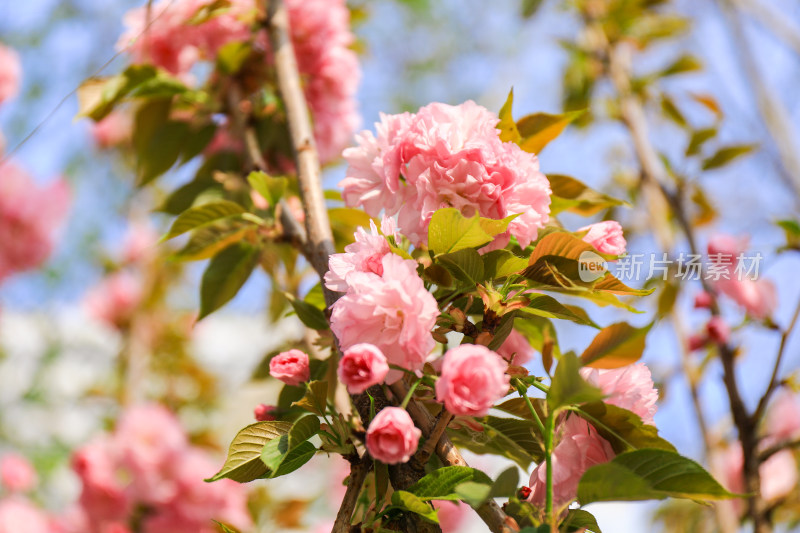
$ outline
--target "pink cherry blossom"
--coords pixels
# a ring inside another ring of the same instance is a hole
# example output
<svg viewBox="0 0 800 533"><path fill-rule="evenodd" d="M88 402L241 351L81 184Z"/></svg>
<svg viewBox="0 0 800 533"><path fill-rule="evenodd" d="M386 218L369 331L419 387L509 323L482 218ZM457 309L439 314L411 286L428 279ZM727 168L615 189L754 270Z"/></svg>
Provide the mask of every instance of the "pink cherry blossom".
<svg viewBox="0 0 800 533"><path fill-rule="evenodd" d="M47 259L54 247L58 230L62 224L69 207L69 192L66 182L60 178L45 186L38 186L26 172L12 161L0 166L0 243L0 281L13 274L37 268Z"/></svg>
<svg viewBox="0 0 800 533"><path fill-rule="evenodd" d="M140 263L145 262L151 259L156 255L159 237L154 228L149 224L143 221L137 221L131 223L125 236L122 247L122 261L126 263Z"/></svg>
<svg viewBox="0 0 800 533"><path fill-rule="evenodd" d="M383 273L382 258L390 252L390 246L386 239L378 233L375 223L371 221L369 234L364 228L359 227L355 234L355 242L345 247L345 253L332 254L329 259L329 271L325 275L325 284L329 289L340 292L346 292L348 288L347 277L353 272L370 272L381 276Z"/></svg>
<svg viewBox="0 0 800 533"><path fill-rule="evenodd" d="M711 295L705 291L701 291L695 295L694 302L694 307L697 309L705 309L710 308L712 301Z"/></svg>
<svg viewBox="0 0 800 533"><path fill-rule="evenodd" d="M18 55L16 51L0 43L0 104L14 97L18 94L22 72L21 63Z"/></svg>
<svg viewBox="0 0 800 533"><path fill-rule="evenodd" d="M367 449L373 458L387 464L406 463L416 451L422 431L415 427L410 415L403 409L396 407L386 407L379 412L371 422L367 431L366 442Z"/></svg>
<svg viewBox="0 0 800 533"><path fill-rule="evenodd" d="M512 331L497 351L497 353L507 361L517 366L521 366L532 360L535 354L535 350L531 346L526 337L517 331L512 329Z"/></svg>
<svg viewBox="0 0 800 533"><path fill-rule="evenodd" d="M309 356L296 348L277 355L270 360L270 375L275 378L280 380L289 385L297 386L309 380L310 376L309 363Z"/></svg>
<svg viewBox="0 0 800 533"><path fill-rule="evenodd" d="M122 145L130 142L132 133L133 121L131 114L123 111L114 111L98 122L94 123L91 130L92 136L98 147L105 149Z"/></svg>
<svg viewBox="0 0 800 533"><path fill-rule="evenodd" d="M382 208L390 216L397 214L400 230L415 245L427 243L427 228L433 212L443 207L456 207L465 216L479 215L497 220L513 214L520 215L509 224L509 231L524 247L529 244L548 220L551 189L548 181L539 170L537 156L521 150L516 144L500 142L497 116L471 101L457 106L433 103L420 109L417 113L381 117L381 122L376 124L377 136L365 131L357 136L357 147L346 150L344 154L349 164L346 177L340 184L346 205L360 206L375 217Z"/></svg>
<svg viewBox="0 0 800 533"><path fill-rule="evenodd" d="M432 502L434 507L438 512L438 517L443 533L458 533L463 530L464 522L469 512L469 506L460 502L456 502L445 500L436 500Z"/></svg>
<svg viewBox="0 0 800 533"><path fill-rule="evenodd" d="M331 316L331 328L344 350L358 343L369 343L378 347L384 354L388 362L413 371L421 369L435 345L431 332L439 312L436 300L425 287L416 270L417 263L412 260L405 260L394 254L386 254L381 261L384 272L380 275L369 272L353 272L348 277L349 291L333 305ZM387 383L392 383L402 376L402 371L390 370L386 377Z"/></svg>
<svg viewBox="0 0 800 533"><path fill-rule="evenodd" d="M598 387L606 395L605 402L631 411L640 416L644 424L655 425L653 417L657 409L658 392L654 387L650 371L644 363L638 362L630 365L614 369L597 369L585 367L580 370L581 376L591 384Z"/></svg>
<svg viewBox="0 0 800 533"><path fill-rule="evenodd" d="M390 370L385 357L379 348L371 344L361 343L352 346L344 351L337 370L340 381L346 386L350 394L360 394L373 385L381 384Z"/></svg>
<svg viewBox="0 0 800 533"><path fill-rule="evenodd" d="M553 471L554 503L556 507L562 507L576 498L578 483L583 474L592 466L610 461L615 455L609 443L598 434L594 427L583 419L575 415L570 415L557 429L558 442L553 451L552 459ZM546 474L545 463L541 462L533 471L530 480L531 493L528 500L541 507L545 505L546 485Z"/></svg>
<svg viewBox="0 0 800 533"><path fill-rule="evenodd" d="M44 512L34 506L29 500L18 496L14 496L0 500L0 533L56 533L57 529Z"/></svg>
<svg viewBox="0 0 800 533"><path fill-rule="evenodd" d="M141 277L137 274L126 270L121 270L100 281L96 286L90 289L86 295L84 305L91 316L100 321L117 328L122 328L127 324L141 301L143 290Z"/></svg>
<svg viewBox="0 0 800 533"><path fill-rule="evenodd" d="M25 492L29 491L36 485L37 479L36 471L31 464L25 457L15 453L11 453L3 456L0 460L0 482L9 492Z"/></svg>
<svg viewBox="0 0 800 533"><path fill-rule="evenodd" d="M580 228L578 232L587 231L587 234L583 238L584 241L590 244L600 253L612 255L623 255L626 250L626 243L621 225L617 221L610 220L593 224Z"/></svg>
<svg viewBox="0 0 800 533"><path fill-rule="evenodd" d="M276 420L276 416L274 414L277 408L274 406L263 404L258 404L254 409L254 416L257 421L272 421Z"/></svg>
<svg viewBox="0 0 800 533"><path fill-rule="evenodd" d="M768 318L777 308L777 290L773 282L767 279L756 280L745 278L741 280L735 277L731 279L719 279L712 284L723 294L745 309L747 313L758 319Z"/></svg>
<svg viewBox="0 0 800 533"><path fill-rule="evenodd" d="M446 409L454 415L477 416L485 416L494 403L508 393L509 379L505 372L508 365L498 354L481 345L463 344L449 350L444 357L441 374L435 385L437 401L444 403Z"/></svg>
<svg viewBox="0 0 800 533"><path fill-rule="evenodd" d="M119 459L115 444L110 437L102 437L87 444L73 454L72 466L82 483L82 488L79 501L82 511L91 518L91 522L94 526L92 533L100 530L100 525L107 522L122 521L132 512L134 504L118 472L119 466Z"/></svg>
<svg viewBox="0 0 800 533"><path fill-rule="evenodd" d="M800 435L800 396L791 393L787 391L783 391L776 396L774 401L768 412L766 421L767 433L771 438L779 441L783 441L796 438Z"/></svg>

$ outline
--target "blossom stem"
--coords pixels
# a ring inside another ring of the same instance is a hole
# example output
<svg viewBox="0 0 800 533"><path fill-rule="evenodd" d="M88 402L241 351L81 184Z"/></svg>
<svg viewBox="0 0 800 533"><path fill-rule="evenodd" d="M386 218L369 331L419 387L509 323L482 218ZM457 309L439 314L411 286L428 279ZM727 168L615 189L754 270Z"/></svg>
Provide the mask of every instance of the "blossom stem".
<svg viewBox="0 0 800 533"><path fill-rule="evenodd" d="M417 380L412 384L404 398L400 406L402 409L406 409L407 406L413 395L413 394L418 386L423 380Z"/></svg>
<svg viewBox="0 0 800 533"><path fill-rule="evenodd" d="M557 413L552 411L547 418L545 424L546 425L544 434L545 444L546 478L546 490L545 511L546 521L550 523L552 532L557 532L556 521L553 511L553 467L552 462L553 444L555 429L555 421Z"/></svg>
<svg viewBox="0 0 800 533"><path fill-rule="evenodd" d="M526 404L526 405L530 412L533 419L536 423L541 434L544 435L545 433L545 427L527 395L527 389L524 385L519 378L514 378L514 385L516 389Z"/></svg>

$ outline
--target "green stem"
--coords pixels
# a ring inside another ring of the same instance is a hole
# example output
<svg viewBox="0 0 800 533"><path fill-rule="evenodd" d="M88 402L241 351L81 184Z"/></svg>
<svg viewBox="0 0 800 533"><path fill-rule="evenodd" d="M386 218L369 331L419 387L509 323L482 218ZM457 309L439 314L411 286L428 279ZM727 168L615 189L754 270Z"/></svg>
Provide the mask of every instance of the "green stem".
<svg viewBox="0 0 800 533"><path fill-rule="evenodd" d="M537 424L539 430L542 435L546 434L545 433L545 428L538 414L531 403L530 399L527 395L527 390L523 383L517 378L514 378L514 385L518 392L525 402L531 414L533 419Z"/></svg>
<svg viewBox="0 0 800 533"><path fill-rule="evenodd" d="M553 513L553 473L552 462L553 442L555 430L555 423L557 412L555 411L550 413L546 421L546 428L544 433L545 443L546 479L546 490L545 513L546 519L551 525L551 531L557 531L556 524L556 518Z"/></svg>
<svg viewBox="0 0 800 533"><path fill-rule="evenodd" d="M538 381L533 381L532 384L533 386L543 392L548 393L549 391L549 387Z"/></svg>
<svg viewBox="0 0 800 533"><path fill-rule="evenodd" d="M406 409L407 406L411 399L414 392L418 386L423 380L418 380L413 383L400 406L402 409Z"/></svg>

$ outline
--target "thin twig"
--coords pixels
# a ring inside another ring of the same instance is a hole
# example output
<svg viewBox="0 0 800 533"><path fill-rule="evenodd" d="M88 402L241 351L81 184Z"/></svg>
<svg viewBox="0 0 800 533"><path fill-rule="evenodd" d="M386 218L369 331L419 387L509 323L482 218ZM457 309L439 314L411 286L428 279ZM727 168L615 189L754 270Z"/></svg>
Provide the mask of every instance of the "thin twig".
<svg viewBox="0 0 800 533"><path fill-rule="evenodd" d="M756 425L764 413L768 404L770 397L777 388L779 383L778 379L780 367L790 335L793 331L800 316L800 300L798 300L798 304L791 320L789 324L782 334L778 351L771 376L768 386L764 394L761 398L753 415L754 422Z"/></svg>
<svg viewBox="0 0 800 533"><path fill-rule="evenodd" d="M453 418L452 414L445 410L443 410L435 426L423 446L417 453L414 458L418 462L423 465L426 464L431 455L433 454L438 443L441 437L444 433L448 425Z"/></svg>
<svg viewBox="0 0 800 533"><path fill-rule="evenodd" d="M766 461L775 454L787 449L800 448L800 438L796 438L791 440L780 442L767 448L760 453L758 458L761 463Z"/></svg>
<svg viewBox="0 0 800 533"><path fill-rule="evenodd" d="M364 456L360 458L356 457L347 459L351 461L351 469L346 491L336 517L332 531L349 531L350 527L350 522L358 500L364 482L374 463L369 456L369 454L365 452Z"/></svg>

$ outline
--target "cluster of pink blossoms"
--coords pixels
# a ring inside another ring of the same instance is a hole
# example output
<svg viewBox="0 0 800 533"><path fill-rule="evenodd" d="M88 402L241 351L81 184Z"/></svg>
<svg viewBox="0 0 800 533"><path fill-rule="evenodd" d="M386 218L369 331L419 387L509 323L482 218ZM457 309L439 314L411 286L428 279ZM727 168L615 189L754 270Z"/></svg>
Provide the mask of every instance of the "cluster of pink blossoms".
<svg viewBox="0 0 800 533"><path fill-rule="evenodd" d="M554 503L558 508L568 504L576 498L578 484L583 474L592 466L610 461L616 456L611 446L597 431L593 426L580 417L570 414L557 428L558 443L553 451ZM607 397L604 401L609 404L624 408L633 412L641 417L644 423L652 425L658 393L654 386L650 372L642 362L612 370L582 369L581 374L588 382L600 388ZM531 493L528 500L539 506L543 506L545 502L546 486L546 475L545 464L541 463L533 471L530 481Z"/></svg>
<svg viewBox="0 0 800 533"><path fill-rule="evenodd" d="M247 496L245 486L226 479L209 485L202 480L216 471L216 464L204 451L190 444L182 428L173 415L158 405L131 407L122 416L114 433L92 441L74 454L72 466L82 481L82 490L78 504L65 518L65 532L70 533L104 533L109 531L129 533L135 530L145 533L211 533L217 530L213 519L241 529L250 527L252 522L247 510Z"/></svg>
<svg viewBox="0 0 800 533"><path fill-rule="evenodd" d="M372 216L378 216L382 209L387 216L397 216L400 231L415 245L427 243L427 229L433 213L444 206L458 208L464 216L478 215L499 220L510 215L519 215L509 224L509 232L525 247L535 239L538 231L548 221L551 190L547 178L540 172L537 157L520 149L515 143L500 141L497 115L471 101L455 106L438 103L429 104L413 114L381 115L381 122L376 123L377 136L367 130L357 136L358 146L346 149L343 154L349 165L346 177L340 184L345 202L349 207L359 206ZM508 238L504 235L495 245L504 244Z"/></svg>
<svg viewBox="0 0 800 533"><path fill-rule="evenodd" d="M349 142L360 121L355 97L360 76L357 57L351 46L355 40L349 25L349 13L344 0L287 0L292 39L300 73L306 82L304 90L314 121L314 131L321 159L325 162L335 159ZM256 0L233 0L227 10L199 23L193 20L200 11L212 5L212 0L162 0L153 4L149 11L145 6L128 12L124 20L127 30L118 42L118 50L127 49L136 63L152 63L185 80L198 60L213 60L221 48L228 43L252 41L251 27L257 10ZM258 40L259 46L268 47L261 35ZM149 15L151 24L145 33Z"/></svg>

